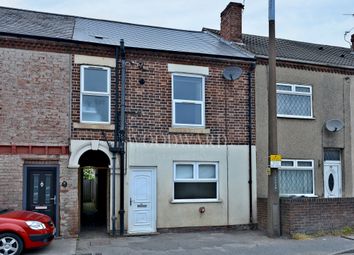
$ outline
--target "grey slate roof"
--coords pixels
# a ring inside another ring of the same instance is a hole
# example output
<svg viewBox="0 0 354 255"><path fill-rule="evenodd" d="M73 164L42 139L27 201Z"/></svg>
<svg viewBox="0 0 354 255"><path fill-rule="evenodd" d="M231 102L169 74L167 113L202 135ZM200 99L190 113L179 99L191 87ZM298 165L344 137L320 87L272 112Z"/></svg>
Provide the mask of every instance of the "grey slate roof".
<svg viewBox="0 0 354 255"><path fill-rule="evenodd" d="M49 14L37 12L22 10L7 8L0 7L0 32L19 34L23 35L40 36L52 38L68 39L72 38L75 20L74 17L69 16Z"/></svg>
<svg viewBox="0 0 354 255"><path fill-rule="evenodd" d="M169 51L214 55L227 56L243 58L254 58L253 54L248 53L239 49L236 49L218 38L205 32L180 30L157 27L138 25L133 24L83 18L76 18L76 22L73 39L80 41L91 42L114 45L119 45L120 39L124 39L126 47ZM96 39L95 34L104 38L102 39Z"/></svg>
<svg viewBox="0 0 354 255"><path fill-rule="evenodd" d="M120 39L124 39L126 47L198 54L242 58L253 58L254 54L259 57L267 57L268 53L268 38L263 36L243 34L243 40L244 44L232 44L219 38L219 30L205 29L209 32L190 31L141 25L110 21L77 17L64 15L54 14L0 7L0 33L5 33L80 41L111 45L119 45ZM315 44L303 42L281 39L277 39L277 56L279 59L320 64L325 65L354 68L354 57L349 48Z"/></svg>
<svg viewBox="0 0 354 255"><path fill-rule="evenodd" d="M350 68L354 68L354 54L351 54L351 51L349 47L348 48L303 42L276 38L276 45L277 59L281 59L293 61L317 64ZM242 36L243 44L237 44L240 46L253 53L258 57L268 57L268 37L248 34L243 34ZM218 36L220 34L219 30L203 28L203 31L207 31Z"/></svg>
<svg viewBox="0 0 354 255"><path fill-rule="evenodd" d="M354 54L351 54L351 50L348 48L333 46L316 44L304 42L282 39L276 39L277 50L277 58L291 60L317 63L334 66L350 67L354 68ZM268 38L263 36L259 36L246 34L243 34L244 47L248 50L259 56L268 56Z"/></svg>
<svg viewBox="0 0 354 255"><path fill-rule="evenodd" d="M124 39L126 47L188 53L241 58L248 59L254 58L254 55L242 49L233 46L206 32L181 30L132 24L126 23L61 15L0 7L0 33L7 33L63 39L112 45L119 45L121 39ZM94 36L99 36L99 39Z"/></svg>

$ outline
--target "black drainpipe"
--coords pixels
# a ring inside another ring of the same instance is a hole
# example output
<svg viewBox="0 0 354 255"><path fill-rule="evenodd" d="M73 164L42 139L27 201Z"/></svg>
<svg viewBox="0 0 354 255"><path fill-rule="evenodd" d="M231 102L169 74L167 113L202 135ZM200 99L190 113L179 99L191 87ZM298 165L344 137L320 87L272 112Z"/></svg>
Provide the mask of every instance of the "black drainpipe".
<svg viewBox="0 0 354 255"><path fill-rule="evenodd" d="M107 138L105 137L109 146L109 149L112 154L112 219L111 217L112 223L112 235L115 236L116 228L116 218L117 220L116 213L116 200L115 193L116 189L115 185L116 183L115 179L116 173L116 161L118 149L118 95L118 67L119 59L118 52L119 54L119 49L117 46L115 49L115 60L116 64L115 69L115 99L114 104L115 108L114 109L115 117L114 142L113 147L109 145Z"/></svg>
<svg viewBox="0 0 354 255"><path fill-rule="evenodd" d="M119 141L119 146L118 150L120 158L120 208L119 212L120 220L120 236L124 235L124 212L125 214L124 207L124 176L125 164L124 160L125 154L125 90L126 68L126 57L125 52L124 41L122 38L120 42L121 64L121 113L120 118Z"/></svg>
<svg viewBox="0 0 354 255"><path fill-rule="evenodd" d="M248 72L248 137L249 147L248 151L249 167L249 182L248 180L249 188L249 222L251 226L253 223L253 219L252 190L252 139L252 72L255 68L255 64L253 63L252 63Z"/></svg>

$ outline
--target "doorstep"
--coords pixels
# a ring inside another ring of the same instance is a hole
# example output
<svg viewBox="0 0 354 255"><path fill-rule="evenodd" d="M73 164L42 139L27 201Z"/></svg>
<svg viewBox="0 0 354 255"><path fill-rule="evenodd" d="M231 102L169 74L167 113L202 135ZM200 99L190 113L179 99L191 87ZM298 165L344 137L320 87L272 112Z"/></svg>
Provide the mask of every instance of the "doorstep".
<svg viewBox="0 0 354 255"><path fill-rule="evenodd" d="M128 233L123 236L124 237L133 237L148 236L153 236L160 235L160 232L151 232L149 233Z"/></svg>

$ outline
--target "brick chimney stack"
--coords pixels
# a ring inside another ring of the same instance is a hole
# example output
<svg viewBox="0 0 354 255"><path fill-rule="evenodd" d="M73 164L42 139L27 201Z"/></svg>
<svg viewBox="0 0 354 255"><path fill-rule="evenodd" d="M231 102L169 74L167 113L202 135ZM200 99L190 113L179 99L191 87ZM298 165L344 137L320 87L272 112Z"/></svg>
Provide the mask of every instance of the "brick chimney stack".
<svg viewBox="0 0 354 255"><path fill-rule="evenodd" d="M242 13L244 6L244 5L240 3L230 2L221 14L221 26L220 33L221 37L222 37L227 40L237 42L242 42Z"/></svg>

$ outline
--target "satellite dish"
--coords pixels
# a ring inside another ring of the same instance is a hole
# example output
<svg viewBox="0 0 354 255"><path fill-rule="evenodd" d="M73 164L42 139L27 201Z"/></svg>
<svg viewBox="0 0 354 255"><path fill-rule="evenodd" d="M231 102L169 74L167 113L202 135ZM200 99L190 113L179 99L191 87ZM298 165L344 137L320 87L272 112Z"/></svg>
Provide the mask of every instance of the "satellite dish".
<svg viewBox="0 0 354 255"><path fill-rule="evenodd" d="M226 80L234 80L238 79L241 75L242 73L242 69L240 67L236 67L230 66L231 67L226 67L223 71L223 75Z"/></svg>
<svg viewBox="0 0 354 255"><path fill-rule="evenodd" d="M333 132L339 131L339 130L343 129L344 125L344 124L341 120L335 119L331 119L333 120L329 120L325 122L325 127L328 131Z"/></svg>

